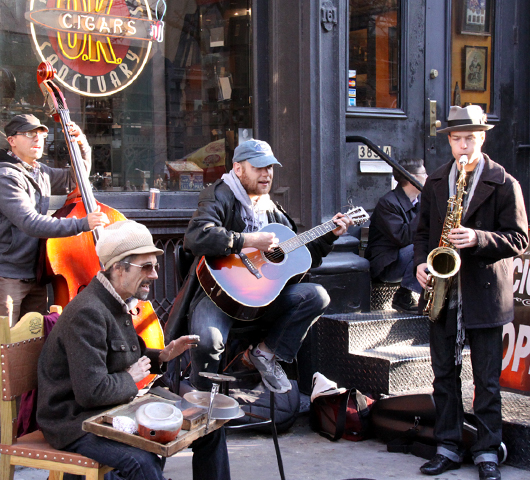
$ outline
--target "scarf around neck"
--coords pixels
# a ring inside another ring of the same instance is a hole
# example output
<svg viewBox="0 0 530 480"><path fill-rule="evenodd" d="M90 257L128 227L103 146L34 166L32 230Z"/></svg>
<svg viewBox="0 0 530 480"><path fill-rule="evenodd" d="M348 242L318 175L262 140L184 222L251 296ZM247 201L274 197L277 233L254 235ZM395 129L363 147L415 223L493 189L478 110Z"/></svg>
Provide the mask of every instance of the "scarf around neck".
<svg viewBox="0 0 530 480"><path fill-rule="evenodd" d="M457 331L455 350L455 365L462 365L462 353L465 342L465 321L463 317L462 304L462 297L460 277L460 271L458 271L452 285L449 293L448 306L449 309L456 309ZM464 218L483 170L485 161L482 154L477 163L475 169L466 176L466 184L465 191L467 192L462 203L462 218ZM453 197L456 193L456 182L459 173L456 160L452 166L448 179L449 185L449 195Z"/></svg>
<svg viewBox="0 0 530 480"><path fill-rule="evenodd" d="M229 173L223 174L222 179L229 187L241 205L241 215L246 226L243 233L254 232L259 230L268 224L267 212L273 211L275 206L268 194L261 195L256 202L252 201L233 169Z"/></svg>

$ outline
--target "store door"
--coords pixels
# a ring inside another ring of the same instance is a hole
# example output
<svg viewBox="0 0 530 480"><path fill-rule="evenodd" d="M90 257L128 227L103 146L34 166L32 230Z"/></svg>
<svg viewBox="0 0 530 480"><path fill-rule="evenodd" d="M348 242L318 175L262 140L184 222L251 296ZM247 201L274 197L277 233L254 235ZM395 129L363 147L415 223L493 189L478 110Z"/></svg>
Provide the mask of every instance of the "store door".
<svg viewBox="0 0 530 480"><path fill-rule="evenodd" d="M367 0L349 0L349 17L348 100L346 126L347 135L364 136L380 147L395 160L411 157L424 159L428 171L433 171L442 159L446 159L449 152L445 136L436 135L436 120L443 118L448 108L447 82L449 77L448 63L450 43L447 39L446 22L448 5L446 1L430 0L415 2L408 0L388 0L375 2ZM360 197L368 209L372 209L381 195L390 188L391 168L362 143L348 143L346 149L347 172L350 198Z"/></svg>
<svg viewBox="0 0 530 480"><path fill-rule="evenodd" d="M494 59L497 73L501 64L509 65L513 50L506 40L507 35L498 35L504 58L495 58L495 0L426 0L422 2L407 0L349 0L349 73L347 119L346 123L347 135L365 136L396 160L410 157L423 158L428 174L451 158L447 135L435 133L440 121L444 124L451 105L465 106L471 104L480 105L493 123L499 121L500 101L494 93L498 91L499 75L494 76ZM347 169L352 177L352 196L357 189L369 210L374 207L379 197L389 189L391 169L364 145L357 143L347 145ZM507 137L497 127L486 145L486 151L498 158L502 157L508 170L515 170L507 153L496 150L501 143L493 139Z"/></svg>

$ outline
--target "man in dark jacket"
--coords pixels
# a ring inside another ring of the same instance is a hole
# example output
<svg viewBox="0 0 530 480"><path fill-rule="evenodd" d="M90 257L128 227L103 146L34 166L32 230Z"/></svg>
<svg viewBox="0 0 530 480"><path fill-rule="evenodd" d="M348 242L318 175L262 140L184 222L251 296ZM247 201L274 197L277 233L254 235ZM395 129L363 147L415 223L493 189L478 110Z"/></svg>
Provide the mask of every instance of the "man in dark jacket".
<svg viewBox="0 0 530 480"><path fill-rule="evenodd" d="M295 230L295 225L281 208L270 200L269 194L273 177L273 165L280 165L267 142L252 139L239 145L234 151L233 170L200 194L199 205L190 222L184 238L184 247L193 253L196 259L174 305L165 329L166 342L175 337L188 321L191 333L200 335L201 340L198 347L191 352L192 368L190 379L193 386L201 390L210 390L211 382L198 374L200 372L216 373L234 319L216 306L200 286L195 269L201 256L217 257L240 253L244 247L252 247L264 252L273 251L279 241L273 232L260 232L261 228L271 223L279 223ZM321 285L306 283L288 284L268 307L266 313L257 320L268 329L267 337L248 353L249 360L259 371L266 386L272 391L284 393L291 389L291 384L276 359L292 363L308 330L324 311L330 301L327 293ZM307 244L314 266L320 265L322 257L331 251L333 243L353 223L349 217L339 213L332 218L337 228Z"/></svg>
<svg viewBox="0 0 530 480"><path fill-rule="evenodd" d="M418 304L412 293L421 293L421 288L414 274L413 261L414 256L413 241L417 228L420 203L420 192L401 172L394 170L393 175L398 184L395 189L381 197L373 212L370 221L368 244L364 257L369 260L372 279L384 282L401 282L400 287L394 295L392 306L396 310L404 312L417 312ZM410 173L423 185L427 177L426 171L422 159L403 159L399 163L406 171Z"/></svg>
<svg viewBox="0 0 530 480"><path fill-rule="evenodd" d="M415 243L415 262L417 279L424 289L428 278L426 257L439 244L446 216L448 199L456 193L456 181L463 167L467 173L460 228L451 228L447 239L456 249L461 259L460 269L454 276L439 320L431 323L430 346L434 379L434 398L436 406L435 436L438 444L436 456L421 467L422 474L438 475L447 470L459 468L463 458L462 443L463 411L460 374L462 369L462 351L465 340L469 342L475 390L473 410L478 422L478 438L471 450L481 480L499 480L501 476L498 466L497 452L501 442L502 430L501 400L499 380L503 355L502 336L503 326L513 320L513 271L512 258L523 253L528 245L528 223L520 184L500 166L481 151L485 138L485 131L493 127L487 124L481 107L469 106L465 108L451 107L447 127L438 132L447 133L454 158L431 174L422 193L421 213ZM468 164L461 164L465 155Z"/></svg>
<svg viewBox="0 0 530 480"><path fill-rule="evenodd" d="M34 311L46 314L47 306L46 286L36 282L36 272L39 238L69 237L109 223L106 214L94 211L83 218L53 218L47 215L51 194L58 195L66 194L75 188L75 178L72 169L63 169L51 168L38 162L43 153L44 140L47 136L48 128L32 115L16 115L4 128L11 150L0 150L0 315L10 316L12 325L27 312ZM69 127L70 133L77 141L89 172L91 151L87 141L78 126L72 123Z"/></svg>
<svg viewBox="0 0 530 480"><path fill-rule="evenodd" d="M196 339L186 336L173 340L162 350L148 349L143 341L136 333L130 312L139 300L146 300L152 283L157 277L157 256L164 252L156 247L146 226L127 220L114 223L102 231L96 250L104 269L68 304L45 342L38 364L38 399L37 420L46 440L55 448L78 453L119 470L120 478L108 474L104 477L134 480L164 480L160 458L155 454L83 431L83 421L115 406L130 402L138 392L136 384L150 373L161 373L166 363L196 344ZM230 480L230 472L224 432L222 427L192 443L194 480Z"/></svg>

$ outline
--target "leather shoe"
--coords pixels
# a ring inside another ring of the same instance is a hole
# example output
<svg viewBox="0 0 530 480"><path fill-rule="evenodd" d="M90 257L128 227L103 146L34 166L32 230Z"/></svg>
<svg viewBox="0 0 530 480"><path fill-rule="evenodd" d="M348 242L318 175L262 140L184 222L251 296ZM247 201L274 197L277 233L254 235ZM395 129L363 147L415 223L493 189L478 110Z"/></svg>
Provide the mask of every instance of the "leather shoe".
<svg viewBox="0 0 530 480"><path fill-rule="evenodd" d="M405 313L418 313L418 304L417 300L413 297L413 292L401 286L396 292L393 297L392 308L400 312Z"/></svg>
<svg viewBox="0 0 530 480"><path fill-rule="evenodd" d="M480 480L501 480L501 474L499 470L497 465L493 462L482 462L478 464L479 476Z"/></svg>
<svg viewBox="0 0 530 480"><path fill-rule="evenodd" d="M459 469L461 465L460 463L452 461L447 457L441 454L436 454L431 460L420 467L420 471L424 474L429 475L438 475L448 470L452 470Z"/></svg>

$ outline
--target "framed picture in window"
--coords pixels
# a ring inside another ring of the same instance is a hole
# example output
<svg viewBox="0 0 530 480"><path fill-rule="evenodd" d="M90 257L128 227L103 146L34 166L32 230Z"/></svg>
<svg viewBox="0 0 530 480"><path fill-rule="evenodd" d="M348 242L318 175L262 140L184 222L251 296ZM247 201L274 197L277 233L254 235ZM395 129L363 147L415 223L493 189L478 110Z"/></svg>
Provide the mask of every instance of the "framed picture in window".
<svg viewBox="0 0 530 480"><path fill-rule="evenodd" d="M461 34L480 35L491 35L492 13L492 9L494 0L462 0L462 11Z"/></svg>
<svg viewBox="0 0 530 480"><path fill-rule="evenodd" d="M465 62L463 85L463 90L485 91L487 86L487 69L488 47L470 46L465 45L464 48L464 64Z"/></svg>

